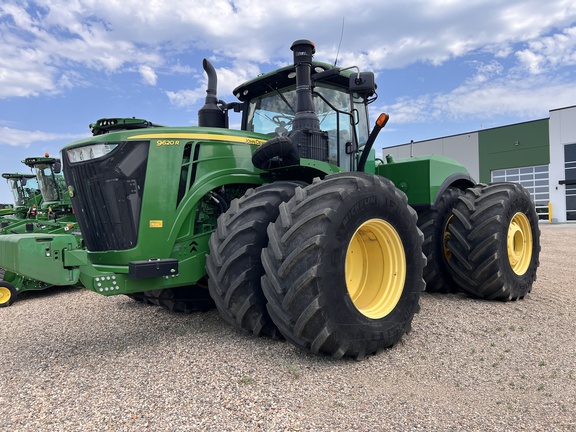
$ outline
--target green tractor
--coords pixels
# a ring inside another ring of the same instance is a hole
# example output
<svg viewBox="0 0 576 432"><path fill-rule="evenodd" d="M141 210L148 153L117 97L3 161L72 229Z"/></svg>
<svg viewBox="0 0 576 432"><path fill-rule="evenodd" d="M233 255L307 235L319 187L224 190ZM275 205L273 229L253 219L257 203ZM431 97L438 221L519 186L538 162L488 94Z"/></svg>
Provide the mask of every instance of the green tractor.
<svg viewBox="0 0 576 432"><path fill-rule="evenodd" d="M19 213L16 218L6 218L0 222L0 234L58 234L69 233L75 236L80 248L83 243L72 209L70 200L61 170L60 160L47 155L43 157L26 158L23 162L36 173L27 175L23 181L11 174L5 175L9 180L13 189ZM23 274L0 268L0 284L11 284L0 288L0 306L6 306L12 304L21 292L33 290L43 290L53 285L43 281L27 277Z"/></svg>
<svg viewBox="0 0 576 432"><path fill-rule="evenodd" d="M9 225L20 222L26 219L35 217L37 207L42 203L42 198L38 183L35 175L31 174L11 173L3 173L2 176L6 180L14 198L14 205L4 208L0 216L0 233L2 233Z"/></svg>
<svg viewBox="0 0 576 432"><path fill-rule="evenodd" d="M41 194L43 199L42 204L38 212L37 220L44 221L51 221L67 231L76 227L76 218L73 211L65 180L61 171L61 163L60 159L51 157L47 154L43 157L30 157L23 160L22 162L33 170L36 176Z"/></svg>
<svg viewBox="0 0 576 432"><path fill-rule="evenodd" d="M336 357L361 358L393 345L408 331L427 282L432 292L462 289L474 297L508 300L522 299L531 289L539 262L539 232L536 214L529 195L517 184L476 185L463 166L447 158L434 156L385 161L375 157L374 142L389 116L381 114L370 132L367 106L377 98L374 74L314 61L315 45L306 39L292 44L294 63L244 83L233 91L239 102L227 103L217 98L217 76L210 62L202 62L209 79L205 104L198 112L198 127L163 127L135 119L102 119L90 126L95 136L68 144L62 151L63 170L86 248L80 250L73 235L29 235L0 237L0 266L54 284L77 283L105 296L124 294L179 311L207 310L215 305L224 319L243 332L283 338L309 352ZM228 129L228 111L242 112L241 130Z"/></svg>
<svg viewBox="0 0 576 432"><path fill-rule="evenodd" d="M12 179L12 184L15 196L20 197L15 201L19 202L16 207L19 213L17 217L6 218L0 226L0 234L14 234L47 232L54 233L67 231L76 227L76 219L73 213L70 198L67 192L65 181L61 172L61 164L59 159L47 156L41 157L34 157L26 158L22 162L33 170L34 174L26 175L28 183L34 182L34 192L31 198L27 196L27 192L23 194L17 187L18 182ZM12 174L4 174L4 176L15 176Z"/></svg>

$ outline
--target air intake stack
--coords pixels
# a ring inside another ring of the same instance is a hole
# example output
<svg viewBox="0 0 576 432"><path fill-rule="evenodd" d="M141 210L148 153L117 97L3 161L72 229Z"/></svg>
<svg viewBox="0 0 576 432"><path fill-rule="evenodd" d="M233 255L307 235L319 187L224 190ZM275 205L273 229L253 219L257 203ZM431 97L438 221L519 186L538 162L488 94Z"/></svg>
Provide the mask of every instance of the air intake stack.
<svg viewBox="0 0 576 432"><path fill-rule="evenodd" d="M269 140L257 148L253 153L252 162L258 168L265 170L298 164L301 158L312 159L327 162L329 153L328 134L320 129L320 123L314 108L312 92L312 58L315 51L315 45L310 40L297 40L292 44L291 49L294 54L294 61L296 76L296 111L291 130L288 136L279 136Z"/></svg>
<svg viewBox="0 0 576 432"><path fill-rule="evenodd" d="M312 83L311 79L312 67L312 59L315 52L315 48L314 43L308 40L297 40L292 44L291 49L293 51L296 76L296 86L297 104L295 118L293 122L292 130L289 136L293 143L298 149L300 157L324 161L328 161L328 136L326 132L321 131L318 117L315 112L312 95Z"/></svg>

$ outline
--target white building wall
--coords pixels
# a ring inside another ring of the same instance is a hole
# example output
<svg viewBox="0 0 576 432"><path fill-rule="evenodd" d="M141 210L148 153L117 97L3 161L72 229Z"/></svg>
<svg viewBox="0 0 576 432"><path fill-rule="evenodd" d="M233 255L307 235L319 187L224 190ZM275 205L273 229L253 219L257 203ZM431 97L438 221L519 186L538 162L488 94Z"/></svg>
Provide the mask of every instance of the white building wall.
<svg viewBox="0 0 576 432"><path fill-rule="evenodd" d="M478 139L478 132L470 133L429 140L414 142L412 145L408 144L391 147L382 148L384 158L388 154L393 155L394 159L405 158L412 156L421 156L434 154L448 157L454 159L466 167L471 176L475 181L479 181L479 162Z"/></svg>
<svg viewBox="0 0 576 432"><path fill-rule="evenodd" d="M566 192L565 185L559 184L559 181L565 179L565 167L564 146L568 144L576 144L576 107L570 107L561 109L550 111L549 129L550 139L550 200L552 204L552 215L553 221L562 222L566 222L566 200L565 196Z"/></svg>

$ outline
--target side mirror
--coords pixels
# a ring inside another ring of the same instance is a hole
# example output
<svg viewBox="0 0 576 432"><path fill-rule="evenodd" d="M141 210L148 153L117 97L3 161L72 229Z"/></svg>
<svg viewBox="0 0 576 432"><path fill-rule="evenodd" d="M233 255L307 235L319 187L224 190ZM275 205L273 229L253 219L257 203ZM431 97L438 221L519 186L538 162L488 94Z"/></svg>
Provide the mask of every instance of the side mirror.
<svg viewBox="0 0 576 432"><path fill-rule="evenodd" d="M54 165L53 170L55 174L59 174L61 171L61 163L58 159L58 161L55 161Z"/></svg>
<svg viewBox="0 0 576 432"><path fill-rule="evenodd" d="M21 180L21 185L22 187L26 186L27 182L27 178L23 177Z"/></svg>
<svg viewBox="0 0 576 432"><path fill-rule="evenodd" d="M374 94L376 90L376 85L374 76L374 72L361 72L359 73L354 73L350 75L349 82L349 88L350 92L354 93L358 93L364 95L368 97Z"/></svg>

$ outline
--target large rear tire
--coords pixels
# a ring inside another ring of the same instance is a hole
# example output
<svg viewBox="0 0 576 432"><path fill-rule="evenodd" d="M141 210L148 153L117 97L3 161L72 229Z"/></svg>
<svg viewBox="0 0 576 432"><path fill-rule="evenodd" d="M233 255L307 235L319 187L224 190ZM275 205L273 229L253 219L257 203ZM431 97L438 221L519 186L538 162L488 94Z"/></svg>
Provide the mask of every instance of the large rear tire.
<svg viewBox="0 0 576 432"><path fill-rule="evenodd" d="M408 204L406 196L384 177L364 173L340 173L318 180L304 189L297 189L294 198L280 206L280 215L277 221L268 227L269 244L262 252L262 260L266 272L262 279L262 287L268 301L268 309L273 320L286 339L305 350L338 358L345 356L360 358L395 344L410 329L413 316L419 309L419 296L425 285L421 274L426 261L422 253L423 236L417 227L417 214Z"/></svg>
<svg viewBox="0 0 576 432"><path fill-rule="evenodd" d="M453 293L459 291L459 285L454 281L453 272L448 262L452 259L451 251L447 247L447 243L451 235L448 229L453 220L452 210L456 205L460 196L464 194L463 190L449 186L442 195L435 209L427 210L419 215L418 225L424 235L423 252L427 259L427 263L424 269L424 279L426 283L425 291L435 293Z"/></svg>
<svg viewBox="0 0 576 432"><path fill-rule="evenodd" d="M228 322L240 330L256 335L281 336L271 319L266 308L267 301L262 291L260 281L264 272L260 257L262 248L268 244L267 226L277 219L281 202L289 201L297 187L307 185L300 182L279 181L248 190L244 196L231 202L229 209L218 218L217 228L211 236L209 245L210 251L206 263L209 290L222 317Z"/></svg>
<svg viewBox="0 0 576 432"><path fill-rule="evenodd" d="M464 292L470 296L476 298L507 301L521 299L531 291L539 264L540 234L537 215L529 194L521 185L513 183L497 183L488 185L481 184L467 190L454 210L454 220L449 229L452 235L447 245L452 252L450 264L454 271L454 278Z"/></svg>

